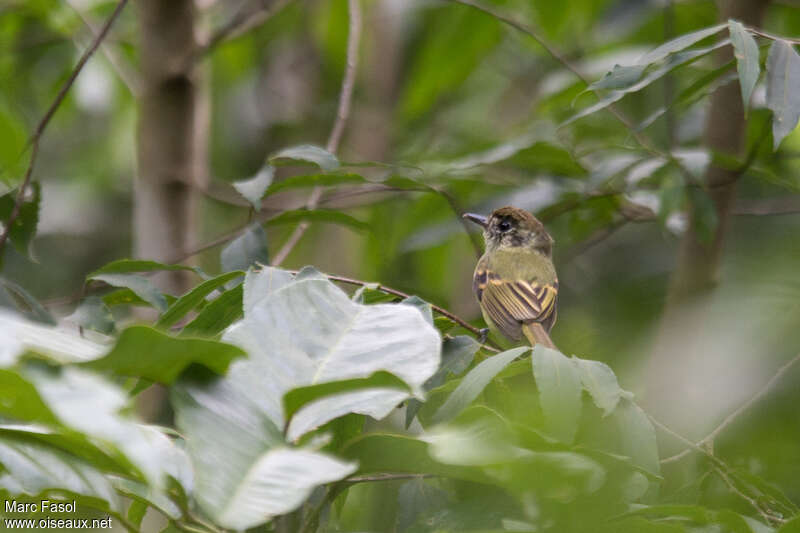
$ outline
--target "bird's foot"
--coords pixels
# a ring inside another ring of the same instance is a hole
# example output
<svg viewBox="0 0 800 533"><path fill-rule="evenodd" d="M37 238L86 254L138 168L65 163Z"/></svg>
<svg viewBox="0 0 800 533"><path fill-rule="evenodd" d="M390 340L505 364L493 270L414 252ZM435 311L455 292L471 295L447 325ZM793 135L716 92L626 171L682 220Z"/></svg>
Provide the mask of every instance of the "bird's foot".
<svg viewBox="0 0 800 533"><path fill-rule="evenodd" d="M485 344L488 339L489 332L490 332L489 328L482 328L479 332L479 337L478 339L480 344Z"/></svg>

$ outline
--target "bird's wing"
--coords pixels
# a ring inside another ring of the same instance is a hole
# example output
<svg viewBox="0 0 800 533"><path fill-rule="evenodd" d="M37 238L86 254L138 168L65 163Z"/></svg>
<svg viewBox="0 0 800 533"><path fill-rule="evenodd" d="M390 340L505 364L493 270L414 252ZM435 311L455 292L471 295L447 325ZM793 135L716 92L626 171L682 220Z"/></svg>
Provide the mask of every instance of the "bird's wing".
<svg viewBox="0 0 800 533"><path fill-rule="evenodd" d="M540 322L548 332L555 321L558 286L558 282L546 283L522 280L506 280L490 270L478 268L475 273L474 282L475 292L485 311L502 333L512 339L518 340L521 336L520 323Z"/></svg>

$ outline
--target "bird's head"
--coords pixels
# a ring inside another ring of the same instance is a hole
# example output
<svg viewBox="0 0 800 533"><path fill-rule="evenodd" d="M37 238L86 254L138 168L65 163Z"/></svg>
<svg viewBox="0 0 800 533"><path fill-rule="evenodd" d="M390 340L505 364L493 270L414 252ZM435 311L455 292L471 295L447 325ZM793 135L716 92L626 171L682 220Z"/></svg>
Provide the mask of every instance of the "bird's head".
<svg viewBox="0 0 800 533"><path fill-rule="evenodd" d="M506 206L496 210L488 217L471 213L465 214L463 217L484 227L484 237L488 251L507 248L520 247L530 248L550 257L552 253L553 240L540 221L527 211L511 206Z"/></svg>

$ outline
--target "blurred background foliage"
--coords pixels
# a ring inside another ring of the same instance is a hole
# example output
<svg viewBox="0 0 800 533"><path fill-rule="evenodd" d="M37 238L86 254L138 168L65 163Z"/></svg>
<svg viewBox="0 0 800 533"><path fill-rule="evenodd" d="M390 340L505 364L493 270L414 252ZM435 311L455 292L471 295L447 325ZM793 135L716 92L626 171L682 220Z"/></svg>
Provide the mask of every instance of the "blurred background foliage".
<svg viewBox="0 0 800 533"><path fill-rule="evenodd" d="M637 131L662 153L670 152L699 179L712 161L727 168L742 168L724 241L718 285L703 307L684 309L703 326L701 332L667 331L674 368L667 372L652 358L690 209L702 234L713 235L719 223L708 191L688 184L682 170L641 147L630 129L604 110L570 121L599 98L536 41L486 13L450 1L364 0L360 59L351 111L338 155L344 166L333 174L356 173L375 182L325 187L318 207L344 212L365 224L354 229L325 216L313 223L283 264L291 268L312 264L322 271L385 284L437 304L480 326L479 310L469 287L477 250L458 217L464 211L486 212L509 203L531 210L543 219L556 242L555 259L560 279L559 320L552 337L563 353L607 362L623 384L685 435L698 440L759 388L800 347L800 245L800 136L795 129L774 151L764 78L756 85L744 127L744 146L739 154L713 153L705 137L712 91L735 79L735 63L717 64L709 54L687 63L615 103ZM256 214L230 185L258 174L270 154L299 143L324 146L335 117L346 60L348 17L347 0L284 1L265 22L221 40L194 59L201 106L207 106L207 184L197 184L202 212L193 238L195 247L239 228L254 216L269 217L305 206L310 188L289 188L265 196ZM131 4L82 73L45 133L34 172L42 195L36 235L29 248L5 246L2 275L37 298L58 318L72 313L87 273L111 260L132 255L133 195L137 180L137 107L142 89L135 84L140 56L138 11ZM26 140L114 3L102 0L3 0L0 10L0 192L7 193L20 183L27 165ZM710 0L579 0L568 2L505 0L487 4L533 27L592 82L619 65L634 65L643 54L672 38L721 22L720 7ZM800 369L792 370L715 441L715 451L731 465L774 483L791 501L800 502ZM749 505L706 472L704 461L691 458L664 466L663 499L677 503L699 502L751 514ZM197 0L196 27L201 41L252 6L246 1ZM795 0L774 0L766 4L761 27L771 35L800 36L800 7ZM266 224L266 247L273 256L297 225ZM222 271L219 248L211 248L191 258L207 273ZM273 183L320 170L291 164L277 167ZM411 178L433 188L422 192L380 183L391 176ZM352 497L375 502L386 496L363 484ZM377 528L381 517L354 517L361 529ZM661 448L663 457L683 447L667 436ZM759 38L762 66L772 40Z"/></svg>

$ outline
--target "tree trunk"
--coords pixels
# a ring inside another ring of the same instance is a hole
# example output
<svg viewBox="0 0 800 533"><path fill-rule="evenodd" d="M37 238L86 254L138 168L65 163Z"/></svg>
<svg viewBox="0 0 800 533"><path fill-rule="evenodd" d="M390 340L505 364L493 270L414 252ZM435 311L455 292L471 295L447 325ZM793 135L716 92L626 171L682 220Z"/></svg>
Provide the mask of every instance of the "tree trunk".
<svg viewBox="0 0 800 533"><path fill-rule="evenodd" d="M193 73L192 57L196 46L194 0L139 0L142 83L142 94L139 105L138 142L138 176L134 196L134 253L136 257L165 261L181 256L190 244L197 204L196 187L203 175L204 161L198 160L205 150L198 146L201 139L197 127L199 120L198 89ZM184 272L170 272L155 280L162 289L175 294L187 289L187 278Z"/></svg>

